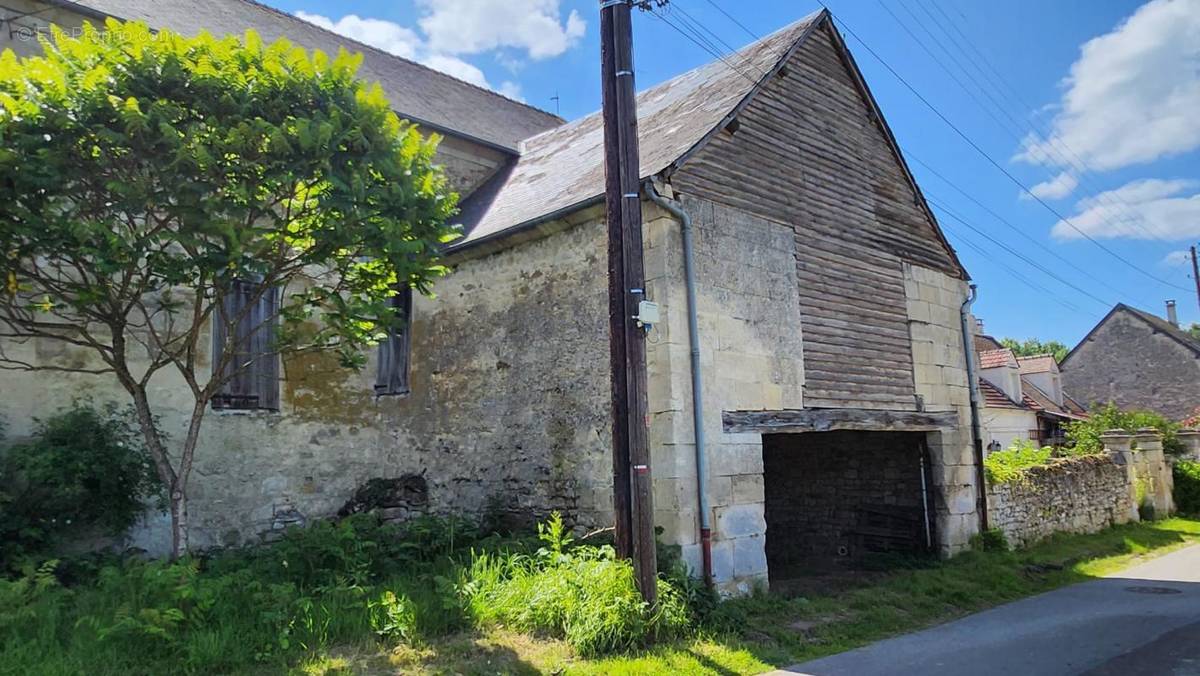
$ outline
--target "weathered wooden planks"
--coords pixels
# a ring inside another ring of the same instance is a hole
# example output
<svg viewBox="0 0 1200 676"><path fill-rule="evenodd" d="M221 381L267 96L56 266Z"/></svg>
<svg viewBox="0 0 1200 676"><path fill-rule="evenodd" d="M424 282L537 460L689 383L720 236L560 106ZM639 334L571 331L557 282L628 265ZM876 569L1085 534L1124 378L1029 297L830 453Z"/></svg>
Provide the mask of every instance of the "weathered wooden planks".
<svg viewBox="0 0 1200 676"><path fill-rule="evenodd" d="M834 46L831 35L824 29L814 33L792 57L786 76L773 79L742 112L737 132L719 134L671 178L678 190L793 226L796 233L796 272L799 283L804 348L806 406L826 407L851 405L912 410L916 404L902 262L909 262L959 275L958 266L921 205L897 156L855 79Z"/></svg>
<svg viewBox="0 0 1200 676"><path fill-rule="evenodd" d="M723 430L728 433L756 432L761 433L797 433L842 430L881 431L933 431L952 428L959 424L958 413L954 411L938 412L918 412L847 408L830 408L826 409L800 409L765 411L724 411L722 415Z"/></svg>

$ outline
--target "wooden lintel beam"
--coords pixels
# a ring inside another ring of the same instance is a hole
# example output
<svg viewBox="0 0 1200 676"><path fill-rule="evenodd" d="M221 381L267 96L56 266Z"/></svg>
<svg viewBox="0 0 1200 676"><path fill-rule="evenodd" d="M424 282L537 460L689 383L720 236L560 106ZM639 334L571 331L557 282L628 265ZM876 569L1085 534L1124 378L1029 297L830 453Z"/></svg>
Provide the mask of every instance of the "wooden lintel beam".
<svg viewBox="0 0 1200 676"><path fill-rule="evenodd" d="M795 433L843 430L876 431L905 431L920 432L937 431L956 427L959 423L958 413L954 411L938 412L913 412L882 410L839 408L824 409L806 409L739 411L724 411L722 417L724 431L728 433L754 432L765 433Z"/></svg>

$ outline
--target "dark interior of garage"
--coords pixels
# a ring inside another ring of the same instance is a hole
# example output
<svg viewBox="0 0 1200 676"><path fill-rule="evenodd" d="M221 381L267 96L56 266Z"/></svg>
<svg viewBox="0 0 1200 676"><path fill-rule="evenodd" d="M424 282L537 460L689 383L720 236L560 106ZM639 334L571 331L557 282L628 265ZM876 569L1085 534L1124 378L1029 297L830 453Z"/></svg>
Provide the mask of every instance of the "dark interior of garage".
<svg viewBox="0 0 1200 676"><path fill-rule="evenodd" d="M935 542L932 496L927 464L923 461L924 433L843 431L792 434L769 434L763 436L767 560L772 580L867 567L929 551L928 542Z"/></svg>

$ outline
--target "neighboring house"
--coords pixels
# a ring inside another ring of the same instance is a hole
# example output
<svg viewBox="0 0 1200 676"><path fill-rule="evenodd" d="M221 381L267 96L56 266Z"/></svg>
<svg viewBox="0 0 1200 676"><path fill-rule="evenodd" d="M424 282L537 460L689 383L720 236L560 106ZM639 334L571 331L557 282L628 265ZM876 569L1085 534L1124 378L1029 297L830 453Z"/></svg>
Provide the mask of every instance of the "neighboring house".
<svg viewBox="0 0 1200 676"><path fill-rule="evenodd" d="M1116 305L1066 356L1060 366L1064 383L1075 397L1092 405L1112 402L1123 409L1141 409L1154 411L1174 420L1181 420L1191 414L1200 402L1200 341L1178 326L1174 316L1174 302L1168 304L1168 320L1123 304Z"/></svg>
<svg viewBox="0 0 1200 676"><path fill-rule="evenodd" d="M967 372L961 328L968 277L928 208L830 15L821 11L718 61L643 91L638 96L647 296L660 304L664 319L649 335L647 363L655 522L697 570L702 561L690 368L695 357L701 370L714 576L727 590L799 568L853 561L870 552L932 548L945 554L961 550L978 528ZM293 523L336 513L356 488L372 477L403 478L421 509L528 520L561 509L581 528L612 524L612 489L602 127L598 113L570 123L243 0L81 0L35 16L77 22L99 11L185 32L258 30L267 40L284 34L304 46L365 51L363 76L382 81L399 114L447 135L440 153L464 194L462 218L468 233L448 254L454 272L436 284L437 298L412 297L411 326L359 375L339 370L333 360L309 355L283 358L279 376L246 383L249 394L227 398L223 409L205 423L191 496L192 541L200 546L243 543ZM26 394L0 402L0 414L17 425L80 394L121 399L114 384L95 377L5 373L3 389ZM646 199L651 184L690 213L695 246L699 355L690 355L679 220ZM185 421L189 395L180 382L166 374L155 382L156 409L170 433ZM21 347L32 360L86 359L70 347L39 342ZM136 541L160 542L162 519L149 521Z"/></svg>
<svg viewBox="0 0 1200 676"><path fill-rule="evenodd" d="M984 445L991 449L1005 449L1018 440L1028 440L1040 445L1059 445L1065 443L1065 424L1086 418L1086 410L1064 392L1056 363L1051 355L1019 357L989 336L977 335L974 340L980 363L980 388L984 402L982 422L985 431Z"/></svg>

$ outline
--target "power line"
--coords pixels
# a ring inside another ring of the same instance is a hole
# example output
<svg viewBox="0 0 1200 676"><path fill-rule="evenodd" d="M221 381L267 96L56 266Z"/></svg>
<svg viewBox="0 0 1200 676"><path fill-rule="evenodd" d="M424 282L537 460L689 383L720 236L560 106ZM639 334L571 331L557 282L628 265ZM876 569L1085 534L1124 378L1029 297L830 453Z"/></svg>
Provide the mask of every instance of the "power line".
<svg viewBox="0 0 1200 676"><path fill-rule="evenodd" d="M739 27L756 40L759 39L758 35L721 7L718 3L713 0L705 0L713 7L733 23Z"/></svg>
<svg viewBox="0 0 1200 676"><path fill-rule="evenodd" d="M929 201L950 217L1014 256L1050 277L1081 294L1107 307L1112 307L1112 303L1095 295L1089 291L1074 284L1034 260L1003 243L972 224L940 202L930 199Z"/></svg>
<svg viewBox="0 0 1200 676"><path fill-rule="evenodd" d="M979 80L973 77L953 53L906 4L896 1L913 20L935 43L949 59L1011 124L1006 129L1019 146L1025 144L1021 137L1027 129L1036 140L1041 142L1043 151L1057 162L1059 166L1068 168L1075 174L1074 179L1085 186L1084 192L1095 198L1098 203L1106 203L1114 208L1113 216L1119 221L1136 228L1152 239L1167 241L1161 234L1153 231L1139 219L1127 202L1110 191L1101 190L1088 180L1087 174L1089 170L1078 156L1059 138L1053 133L1040 130L1027 120L1018 121ZM955 45L987 83L1002 98L1016 104L1016 108L1033 108L1027 103L1018 103L1011 97L1006 96L978 63L931 12L926 7L921 0L913 0L933 25ZM1004 124L987 110L979 99L970 94L957 78L953 78L959 85L1000 127L1005 128ZM900 23L898 19L881 1L877 1ZM912 38L920 44L920 40L902 25ZM930 51L921 45L923 50L937 61ZM1006 84L1000 77L1001 84ZM938 63L945 70L945 66Z"/></svg>
<svg viewBox="0 0 1200 676"><path fill-rule="evenodd" d="M943 174L924 161L919 157L910 151L906 155L947 185L998 221L1063 263L1092 280L1121 296L1121 291L1112 286L1102 278L1077 265L1048 247L1025 231L967 192Z"/></svg>
<svg viewBox="0 0 1200 676"><path fill-rule="evenodd" d="M1092 299L1106 306L1112 305L1086 290L1066 280L1044 266L988 235L939 203L940 208L958 221L1024 262L1030 265L1059 282ZM711 41L699 39L694 33L697 29L693 27L688 31L676 25L665 16L655 12L655 16L706 52L718 59L737 74L754 83L758 81L730 64L714 47ZM1009 267L1010 272L1026 283L1030 283ZM1053 297L1053 292L1041 286L1036 287ZM801 120L808 119L793 109L792 112ZM1080 312L1078 308L1056 298L1054 299Z"/></svg>
<svg viewBox="0 0 1200 676"><path fill-rule="evenodd" d="M990 253L980 246L973 242L962 233L946 227L947 232L953 235L957 240L966 245L1018 281L1037 291L1042 292L1047 297L1068 309L1080 314L1087 315L1083 310L1068 301L1061 299L1045 287L1029 279L1013 268L1000 261L995 261Z"/></svg>
<svg viewBox="0 0 1200 676"><path fill-rule="evenodd" d="M1182 290L1190 290L1150 273L1117 253L1078 227L1068 218L1033 192L968 136L905 79L885 60L876 52L841 18L834 19L869 52L872 56L929 109L980 155L1025 193L1064 223L1112 257L1146 277L1163 285Z"/></svg>

